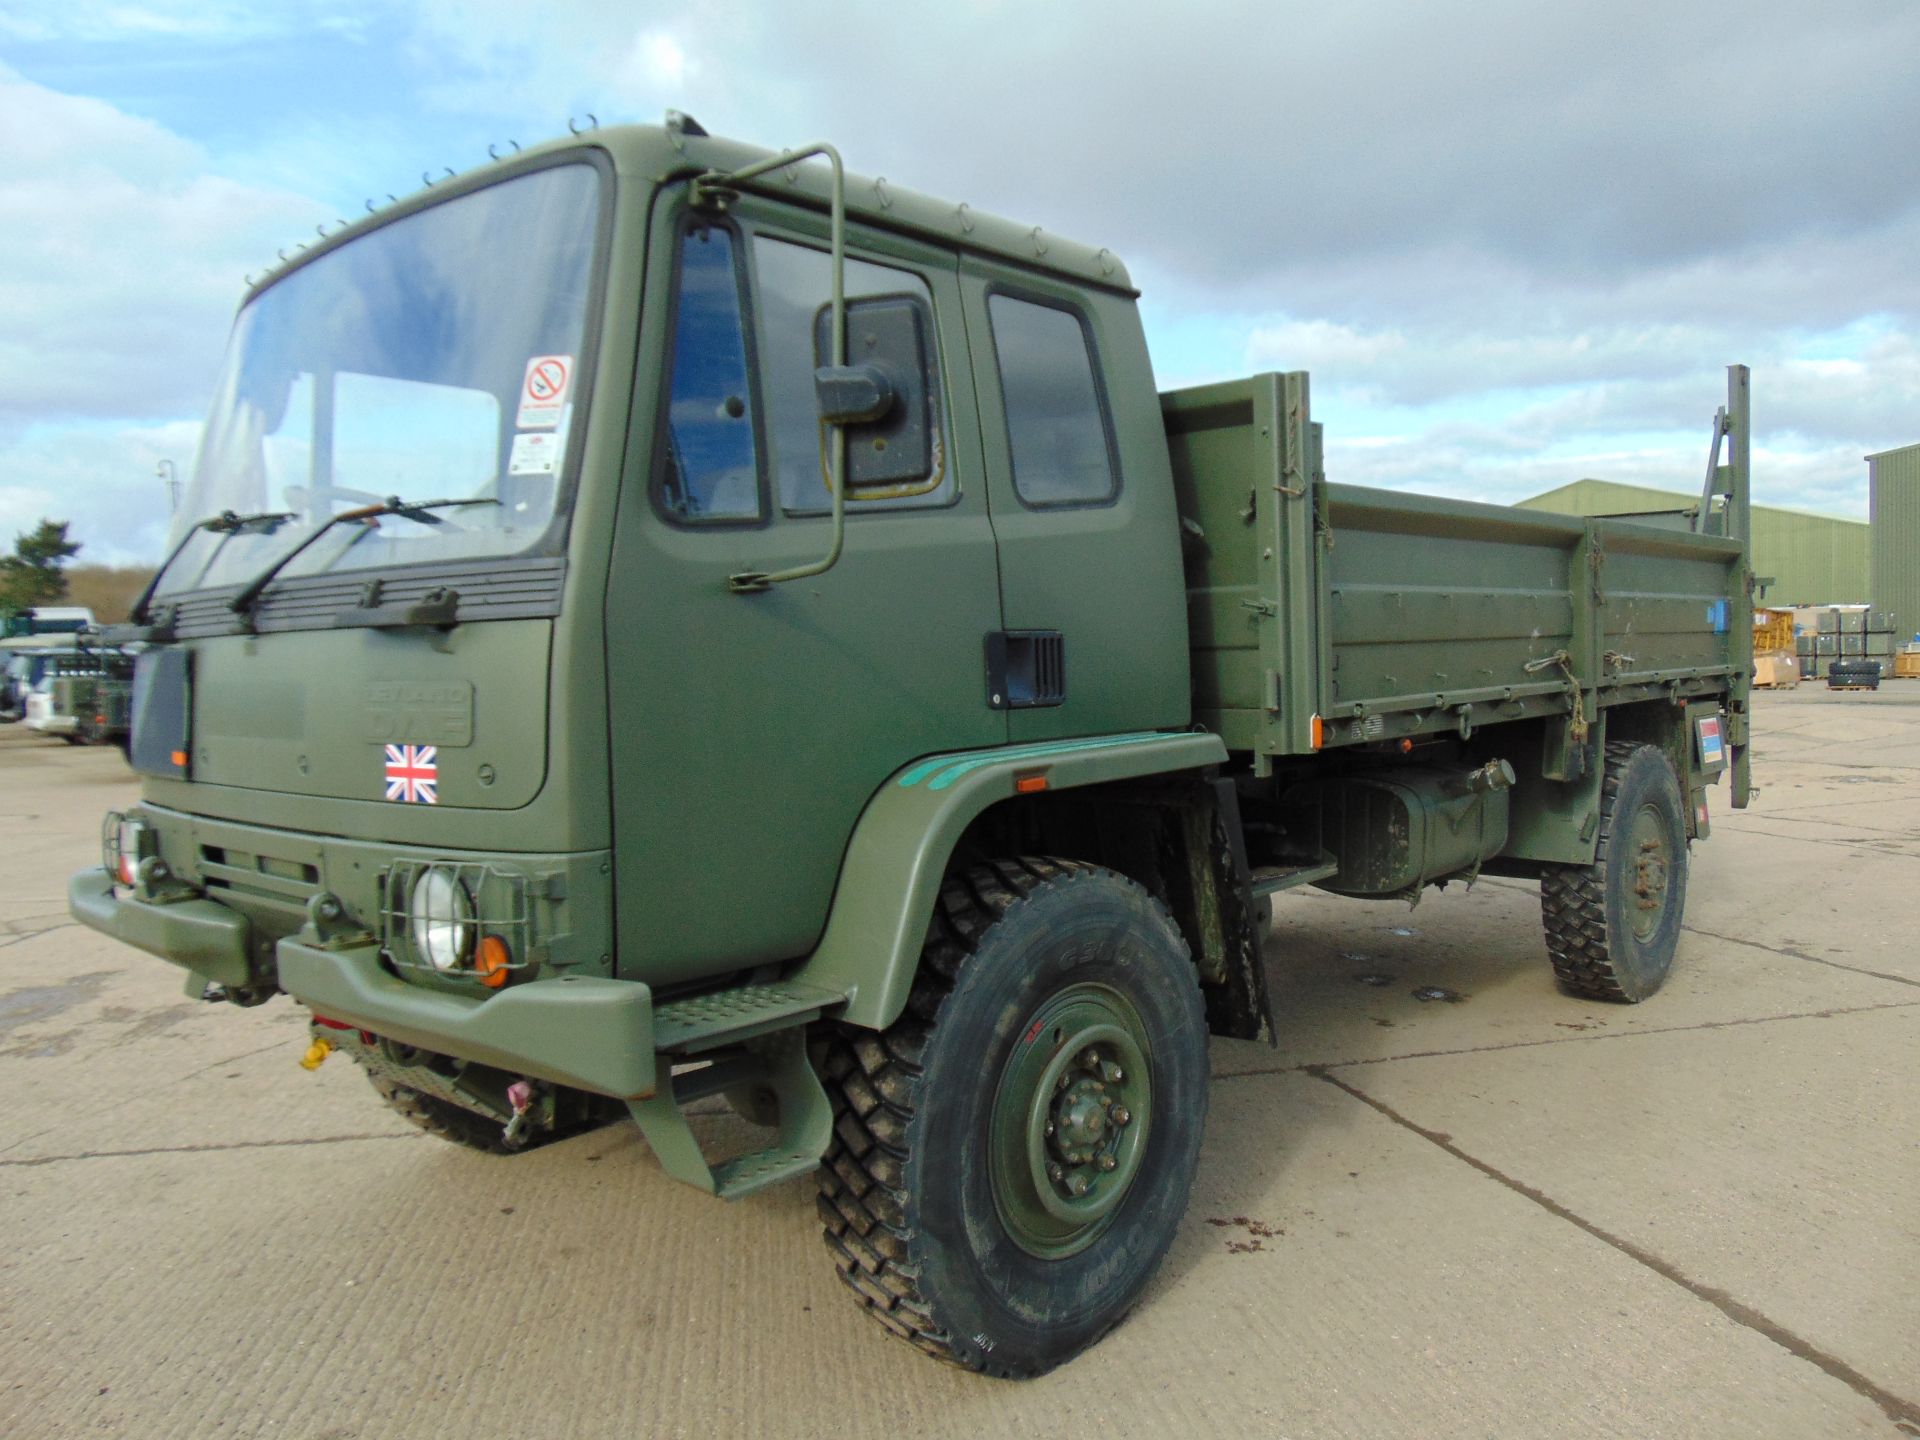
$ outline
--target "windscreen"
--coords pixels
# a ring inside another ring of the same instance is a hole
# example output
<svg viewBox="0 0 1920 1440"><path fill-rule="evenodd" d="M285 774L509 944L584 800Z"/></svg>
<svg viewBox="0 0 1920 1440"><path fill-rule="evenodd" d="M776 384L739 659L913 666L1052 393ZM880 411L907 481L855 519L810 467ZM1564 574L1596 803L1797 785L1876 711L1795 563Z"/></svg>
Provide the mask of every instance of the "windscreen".
<svg viewBox="0 0 1920 1440"><path fill-rule="evenodd" d="M172 543L198 522L222 513L290 512L289 518L195 537L163 579L159 594L245 583L340 511L388 500L476 499L484 503L338 525L289 565L284 575L509 556L557 544L571 491L564 460L579 397L601 191L600 174L589 164L569 164L529 173L399 219L298 268L247 303L237 321Z"/></svg>

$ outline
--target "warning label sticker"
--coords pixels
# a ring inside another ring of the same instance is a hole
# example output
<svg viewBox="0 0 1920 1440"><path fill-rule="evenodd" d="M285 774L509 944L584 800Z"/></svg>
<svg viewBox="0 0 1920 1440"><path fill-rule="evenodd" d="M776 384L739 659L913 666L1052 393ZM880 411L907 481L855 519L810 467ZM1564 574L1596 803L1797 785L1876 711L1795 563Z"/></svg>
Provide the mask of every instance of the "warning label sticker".
<svg viewBox="0 0 1920 1440"><path fill-rule="evenodd" d="M553 475L558 473L563 446L562 437L550 431L535 431L516 433L510 453L508 471L510 475Z"/></svg>
<svg viewBox="0 0 1920 1440"><path fill-rule="evenodd" d="M569 391L574 359L570 355L534 356L526 367L516 424L517 429L552 429L558 425Z"/></svg>

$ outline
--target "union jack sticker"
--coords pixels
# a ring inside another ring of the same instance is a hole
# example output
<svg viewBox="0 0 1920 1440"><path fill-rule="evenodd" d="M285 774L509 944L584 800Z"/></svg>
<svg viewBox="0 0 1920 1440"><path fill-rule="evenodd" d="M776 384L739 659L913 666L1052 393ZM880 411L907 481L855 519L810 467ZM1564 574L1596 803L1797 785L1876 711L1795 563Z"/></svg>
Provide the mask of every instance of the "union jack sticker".
<svg viewBox="0 0 1920 1440"><path fill-rule="evenodd" d="M437 746L386 744L385 749L385 798L391 802L437 804Z"/></svg>

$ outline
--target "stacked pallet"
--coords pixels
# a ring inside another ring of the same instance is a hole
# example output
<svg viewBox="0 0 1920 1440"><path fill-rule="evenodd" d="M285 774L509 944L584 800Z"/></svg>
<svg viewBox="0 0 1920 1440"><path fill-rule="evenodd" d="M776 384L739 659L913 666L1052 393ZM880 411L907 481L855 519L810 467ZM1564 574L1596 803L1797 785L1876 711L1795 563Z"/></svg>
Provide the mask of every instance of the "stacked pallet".
<svg viewBox="0 0 1920 1440"><path fill-rule="evenodd" d="M1877 662L1882 674L1898 673L1894 662L1899 638L1894 632L1893 617L1890 611L1866 605L1851 604L1803 607L1794 609L1795 646L1804 674L1815 677L1826 676L1834 660L1871 660Z"/></svg>
<svg viewBox="0 0 1920 1440"><path fill-rule="evenodd" d="M1794 610L1790 608L1769 607L1754 609L1753 616L1754 687L1759 688L1795 688L1801 677L1801 668L1795 653Z"/></svg>

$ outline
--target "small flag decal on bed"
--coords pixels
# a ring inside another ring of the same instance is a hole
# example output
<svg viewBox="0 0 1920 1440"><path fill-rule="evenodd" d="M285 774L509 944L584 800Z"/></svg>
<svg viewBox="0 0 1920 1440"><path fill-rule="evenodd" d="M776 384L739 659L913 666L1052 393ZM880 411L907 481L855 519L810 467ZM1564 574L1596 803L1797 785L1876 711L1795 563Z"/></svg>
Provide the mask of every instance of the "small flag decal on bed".
<svg viewBox="0 0 1920 1440"><path fill-rule="evenodd" d="M389 745L385 745L385 798L392 802L437 804L437 746Z"/></svg>

